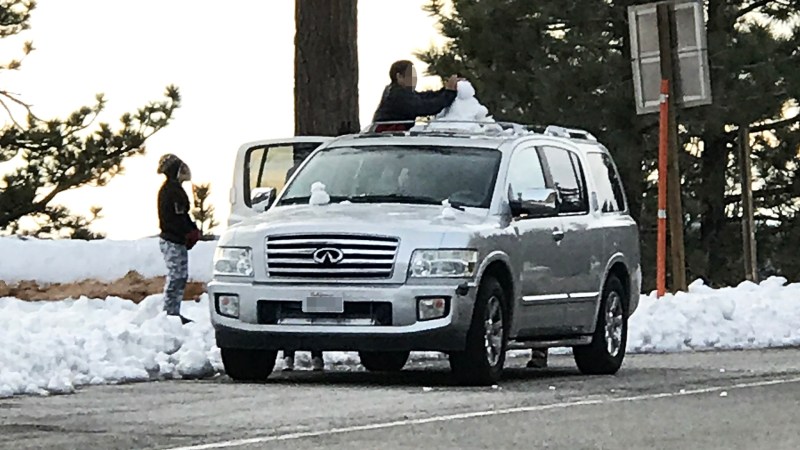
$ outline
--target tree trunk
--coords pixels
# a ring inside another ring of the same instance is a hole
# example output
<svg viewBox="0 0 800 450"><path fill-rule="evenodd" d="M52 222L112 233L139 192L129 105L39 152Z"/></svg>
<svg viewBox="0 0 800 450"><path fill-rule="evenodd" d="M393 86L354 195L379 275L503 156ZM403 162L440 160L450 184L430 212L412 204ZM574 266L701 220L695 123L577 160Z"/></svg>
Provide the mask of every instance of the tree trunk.
<svg viewBox="0 0 800 450"><path fill-rule="evenodd" d="M334 136L359 131L357 28L357 0L296 0L295 73L295 135L323 135Z"/></svg>
<svg viewBox="0 0 800 450"><path fill-rule="evenodd" d="M706 108L706 129L702 136L704 147L701 158L702 163L701 174L702 182L699 194L702 211L701 230L701 244L704 266L701 270L702 275L713 282L720 282L720 275L726 270L725 259L722 248L723 230L725 226L725 194L727 169L730 153L724 127L725 111L717 103ZM708 39L713 98L718 102L726 88L724 84L725 76L714 63L714 55L723 52L728 38L724 2L720 0L710 0L708 6Z"/></svg>

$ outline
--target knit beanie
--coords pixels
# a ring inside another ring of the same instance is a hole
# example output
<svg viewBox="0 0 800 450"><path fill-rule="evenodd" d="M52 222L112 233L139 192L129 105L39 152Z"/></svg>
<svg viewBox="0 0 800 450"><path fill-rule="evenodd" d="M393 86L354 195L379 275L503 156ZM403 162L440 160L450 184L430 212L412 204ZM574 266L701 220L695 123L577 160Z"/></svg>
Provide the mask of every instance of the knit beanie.
<svg viewBox="0 0 800 450"><path fill-rule="evenodd" d="M166 175L169 178L176 178L179 170L181 166L185 164L180 158L173 154L169 153L161 157L158 164L157 173Z"/></svg>

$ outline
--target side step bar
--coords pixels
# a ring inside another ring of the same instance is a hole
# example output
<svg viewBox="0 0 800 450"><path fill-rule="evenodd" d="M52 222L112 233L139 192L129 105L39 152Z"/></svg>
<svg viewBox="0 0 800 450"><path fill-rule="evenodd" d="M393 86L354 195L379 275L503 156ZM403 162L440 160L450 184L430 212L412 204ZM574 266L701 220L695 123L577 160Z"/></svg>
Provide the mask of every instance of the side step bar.
<svg viewBox="0 0 800 450"><path fill-rule="evenodd" d="M509 341L507 348L509 350L537 349L556 347L570 347L575 346L588 345L592 343L592 335L582 336L562 339L549 340Z"/></svg>

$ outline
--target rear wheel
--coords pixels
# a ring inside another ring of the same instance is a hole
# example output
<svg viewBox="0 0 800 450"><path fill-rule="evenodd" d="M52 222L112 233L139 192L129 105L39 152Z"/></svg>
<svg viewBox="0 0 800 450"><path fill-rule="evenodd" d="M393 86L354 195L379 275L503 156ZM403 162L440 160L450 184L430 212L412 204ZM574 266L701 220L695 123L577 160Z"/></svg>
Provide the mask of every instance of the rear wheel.
<svg viewBox="0 0 800 450"><path fill-rule="evenodd" d="M580 371L585 374L598 375L608 375L617 373L621 366L625 355L628 323L625 302L625 291L621 282L616 276L612 275L608 278L604 290L592 343L587 346L577 346L573 348L574 357Z"/></svg>
<svg viewBox="0 0 800 450"><path fill-rule="evenodd" d="M377 372L396 372L402 370L409 358L410 352L406 351L382 352L371 352L361 351L359 355L361 363L368 371Z"/></svg>
<svg viewBox="0 0 800 450"><path fill-rule="evenodd" d="M276 363L277 351L247 349L221 348L221 355L226 374L235 381L260 382L266 381L269 376L272 372Z"/></svg>
<svg viewBox="0 0 800 450"><path fill-rule="evenodd" d="M452 371L459 381L467 384L482 385L488 385L496 383L501 377L506 354L508 321L507 312L507 302L504 291L501 285L496 279L489 277L484 280L480 286L473 313L471 325L467 335L465 351L451 353L449 358Z"/></svg>

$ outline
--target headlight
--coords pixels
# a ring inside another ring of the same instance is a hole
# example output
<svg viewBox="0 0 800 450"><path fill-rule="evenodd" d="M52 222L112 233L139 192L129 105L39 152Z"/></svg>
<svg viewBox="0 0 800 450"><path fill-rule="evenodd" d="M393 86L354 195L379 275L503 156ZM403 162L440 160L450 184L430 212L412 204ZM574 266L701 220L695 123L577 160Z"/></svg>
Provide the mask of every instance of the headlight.
<svg viewBox="0 0 800 450"><path fill-rule="evenodd" d="M477 251L473 250L417 250L413 254L410 266L410 276L415 277L438 278L465 278L474 276L477 263Z"/></svg>
<svg viewBox="0 0 800 450"><path fill-rule="evenodd" d="M253 276L252 251L248 248L222 247L218 247L215 252L214 263L214 275L239 276L249 277Z"/></svg>

